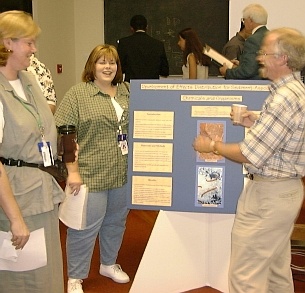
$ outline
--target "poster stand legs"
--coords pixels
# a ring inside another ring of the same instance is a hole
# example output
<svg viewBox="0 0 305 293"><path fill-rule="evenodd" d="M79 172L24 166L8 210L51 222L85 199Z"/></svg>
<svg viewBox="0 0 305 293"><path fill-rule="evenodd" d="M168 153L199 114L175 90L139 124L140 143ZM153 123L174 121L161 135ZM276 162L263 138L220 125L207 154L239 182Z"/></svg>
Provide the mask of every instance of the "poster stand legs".
<svg viewBox="0 0 305 293"><path fill-rule="evenodd" d="M131 288L129 293L178 293L197 288L208 286L212 287L222 292L228 293L228 282L227 275L230 255L231 235L231 230L234 219L234 214L218 214L160 211L141 261Z"/></svg>

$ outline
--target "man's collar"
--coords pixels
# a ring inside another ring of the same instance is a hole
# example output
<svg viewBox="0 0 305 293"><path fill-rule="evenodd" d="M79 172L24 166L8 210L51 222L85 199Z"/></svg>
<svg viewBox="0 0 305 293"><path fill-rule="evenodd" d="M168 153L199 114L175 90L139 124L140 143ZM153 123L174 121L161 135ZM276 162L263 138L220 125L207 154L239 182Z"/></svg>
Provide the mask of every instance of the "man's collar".
<svg viewBox="0 0 305 293"><path fill-rule="evenodd" d="M260 28L266 25L260 25L256 27L252 30L252 34L253 34Z"/></svg>
<svg viewBox="0 0 305 293"><path fill-rule="evenodd" d="M287 83L293 80L301 80L301 76L300 71L295 71L279 78L271 83L269 87L270 87L270 91L274 93L275 92L277 88L281 87L282 85Z"/></svg>

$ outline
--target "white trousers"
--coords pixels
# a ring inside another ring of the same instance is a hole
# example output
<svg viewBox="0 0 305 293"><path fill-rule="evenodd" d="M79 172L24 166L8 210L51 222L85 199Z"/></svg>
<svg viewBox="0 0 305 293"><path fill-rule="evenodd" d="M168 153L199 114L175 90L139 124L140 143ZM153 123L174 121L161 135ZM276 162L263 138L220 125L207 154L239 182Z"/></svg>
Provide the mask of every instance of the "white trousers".
<svg viewBox="0 0 305 293"><path fill-rule="evenodd" d="M290 267L291 259L291 252L290 239L292 231L294 227L294 223L299 213L303 200L304 193L301 179L293 179L269 181L261 180L257 178L248 182L240 196L238 203L236 215L232 231L232 245L229 275L229 285L230 293L293 293L294 289L292 275Z"/></svg>

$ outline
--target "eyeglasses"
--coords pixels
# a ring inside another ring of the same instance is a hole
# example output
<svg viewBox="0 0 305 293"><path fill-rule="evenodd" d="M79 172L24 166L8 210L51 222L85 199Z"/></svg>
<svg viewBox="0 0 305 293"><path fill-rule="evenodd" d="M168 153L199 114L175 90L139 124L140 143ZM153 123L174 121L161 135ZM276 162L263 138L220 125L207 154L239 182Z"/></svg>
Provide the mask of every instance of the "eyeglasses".
<svg viewBox="0 0 305 293"><path fill-rule="evenodd" d="M256 52L256 55L259 56L279 56L282 54L278 53L266 53L262 50L260 50Z"/></svg>
<svg viewBox="0 0 305 293"><path fill-rule="evenodd" d="M244 18L245 17L241 18L241 22L244 23L245 23L246 19L252 19L250 17Z"/></svg>

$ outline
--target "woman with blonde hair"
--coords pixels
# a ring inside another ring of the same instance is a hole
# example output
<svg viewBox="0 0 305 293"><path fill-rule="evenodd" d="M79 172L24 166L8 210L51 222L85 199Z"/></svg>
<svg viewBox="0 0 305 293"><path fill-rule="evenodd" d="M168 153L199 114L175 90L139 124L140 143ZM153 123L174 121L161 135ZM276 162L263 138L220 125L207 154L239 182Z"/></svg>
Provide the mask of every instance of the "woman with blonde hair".
<svg viewBox="0 0 305 293"><path fill-rule="evenodd" d="M0 292L11 293L31 293L35 292L54 293L60 293L64 292L63 279L63 267L58 218L58 204L64 199L64 192L55 179L50 174L39 169L41 165L47 165L57 158L57 134L55 121L41 90L33 74L24 70L30 65L30 58L36 51L35 41L40 32L40 28L33 20L31 15L21 11L8 11L0 14L0 159L5 168L14 195L26 224L31 234L35 231L42 230L44 236L38 244L41 251L46 251L46 258L42 264L36 264L36 254L33 258L33 264L27 264L27 270L18 266L18 271L0 270ZM10 231L10 223L0 208L0 231ZM77 190L77 185L71 184L72 189Z"/></svg>

